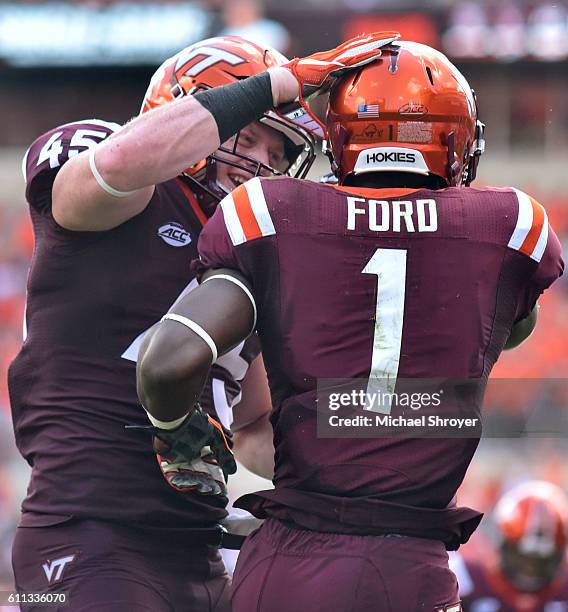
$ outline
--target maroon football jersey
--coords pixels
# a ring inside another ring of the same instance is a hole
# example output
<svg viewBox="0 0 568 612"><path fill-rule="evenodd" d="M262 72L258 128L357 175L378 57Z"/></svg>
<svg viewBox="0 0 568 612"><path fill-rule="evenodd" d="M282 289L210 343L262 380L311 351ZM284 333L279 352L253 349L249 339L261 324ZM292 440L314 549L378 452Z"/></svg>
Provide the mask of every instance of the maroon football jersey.
<svg viewBox="0 0 568 612"><path fill-rule="evenodd" d="M491 567L470 559L465 559L458 554L450 556L450 567L456 575L459 585L463 612L568 612L568 569L564 567L557 578L546 588L533 593L518 591L497 568Z"/></svg>
<svg viewBox="0 0 568 612"><path fill-rule="evenodd" d="M185 184L177 179L158 185L145 211L110 231L82 232L67 231L56 223L51 212L51 189L56 174L67 159L103 140L121 126L91 119L62 126L38 138L27 152L23 167L36 244L28 280L25 342L9 370L9 385L17 447L33 469L23 509L22 525L46 525L74 516L175 528L212 525L225 516L226 498L192 495L190 500L171 489L162 476L152 448L150 433L124 429L126 424L150 425L136 395L135 364L143 334L186 292L198 284L190 276L189 264L196 253L197 238L205 218ZM241 380L256 349L247 344L219 360L203 396L204 407L214 413L213 397L224 426L231 423L230 409L240 390L236 379Z"/></svg>
<svg viewBox="0 0 568 612"><path fill-rule="evenodd" d="M337 187L284 178L271 181L254 179L227 196L199 238L200 267L229 267L239 270L251 283L258 308L258 326L273 399L276 457L275 490L244 497L239 504L260 516L271 515L312 529L358 533L397 533L443 539L451 549L467 539L482 517L477 511L456 507L454 497L478 443L478 432L468 437L436 438L399 437L330 439L318 435L316 393L318 379L410 380L435 379L473 381L454 390L453 400L478 415L485 382L515 322L529 315L540 293L560 275L563 267L558 239L549 227L544 209L527 195L514 189L375 190Z"/></svg>

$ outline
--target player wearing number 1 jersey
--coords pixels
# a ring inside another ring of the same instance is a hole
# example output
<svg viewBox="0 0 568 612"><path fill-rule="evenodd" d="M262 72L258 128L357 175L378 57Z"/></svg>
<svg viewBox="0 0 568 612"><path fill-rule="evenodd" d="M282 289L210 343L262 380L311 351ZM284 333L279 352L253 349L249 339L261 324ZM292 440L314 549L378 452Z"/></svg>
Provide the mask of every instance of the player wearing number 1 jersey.
<svg viewBox="0 0 568 612"><path fill-rule="evenodd" d="M406 381L443 380L454 393L440 404L445 410L466 409L470 417L479 417L484 385L500 352L521 342L534 328L537 298L563 271L560 247L541 204L517 189L470 188L483 147L483 125L479 122L474 95L461 73L440 53L420 44L401 42L384 47L381 59L342 80L331 91L327 120L328 150L339 187L283 178L270 181L255 177L223 200L199 241L201 286L177 305L175 312L201 328L200 336L187 330L183 338L162 326L152 331L139 374L139 393L150 411L180 410L185 400L196 395L211 358L208 342L221 354L256 328L259 332L272 395L275 454L274 489L243 497L236 504L267 520L244 544L234 577L233 608L236 612L302 610L459 611L457 581L448 567L447 551L466 541L481 520L481 513L457 505L455 495L478 444L477 431L467 436L421 437L318 436L318 418L327 419L331 411L317 395L317 382L327 379L368 379L369 384L387 381L394 391ZM404 405L392 405L389 417L406 417L419 415ZM178 357L169 369L162 367L164 357L177 349ZM231 330L223 322L241 313Z"/></svg>

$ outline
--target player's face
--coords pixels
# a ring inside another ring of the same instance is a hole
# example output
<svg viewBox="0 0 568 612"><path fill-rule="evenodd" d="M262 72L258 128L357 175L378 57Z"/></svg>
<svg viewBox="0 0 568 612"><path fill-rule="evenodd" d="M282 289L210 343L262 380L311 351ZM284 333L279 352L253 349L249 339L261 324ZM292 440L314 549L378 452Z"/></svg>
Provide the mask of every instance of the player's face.
<svg viewBox="0 0 568 612"><path fill-rule="evenodd" d="M241 130L236 141L236 152L252 159L249 161L222 151L217 151L216 156L218 160L223 159L239 164L239 168L226 163L217 163L217 180L226 190L231 191L244 182L248 180L257 173L257 166L252 160L261 163L280 172L285 172L288 168L289 164L285 154L284 137L280 132L264 125L258 121ZM224 143L222 147L232 150L235 145L235 136ZM267 168L261 168L259 174L264 177L272 174Z"/></svg>
<svg viewBox="0 0 568 612"><path fill-rule="evenodd" d="M525 592L533 592L538 591L546 587L555 579L562 564L564 558L563 554L552 555L544 558L538 556L519 553L514 546L505 546L503 549L502 568L512 584L520 591Z"/></svg>

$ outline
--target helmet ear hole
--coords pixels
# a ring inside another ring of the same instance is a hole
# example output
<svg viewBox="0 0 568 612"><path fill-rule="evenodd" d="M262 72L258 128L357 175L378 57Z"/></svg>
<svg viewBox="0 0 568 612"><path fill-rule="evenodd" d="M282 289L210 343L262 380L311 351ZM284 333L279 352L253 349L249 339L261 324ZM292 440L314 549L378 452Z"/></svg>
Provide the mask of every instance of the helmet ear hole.
<svg viewBox="0 0 568 612"><path fill-rule="evenodd" d="M428 65L426 68L426 72L431 85L434 86L434 83L432 71L430 67Z"/></svg>

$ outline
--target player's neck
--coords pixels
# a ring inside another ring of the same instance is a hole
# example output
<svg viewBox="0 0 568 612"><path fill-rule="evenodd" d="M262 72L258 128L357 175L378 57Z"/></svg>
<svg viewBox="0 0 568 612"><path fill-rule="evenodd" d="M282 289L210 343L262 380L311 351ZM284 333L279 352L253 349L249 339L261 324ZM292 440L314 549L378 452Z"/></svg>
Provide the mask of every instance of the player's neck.
<svg viewBox="0 0 568 612"><path fill-rule="evenodd" d="M382 172L378 173L371 173L347 177L342 185L347 186L382 189L386 188L439 189L446 187L443 181L437 177L431 176L425 176L411 173L391 172Z"/></svg>

